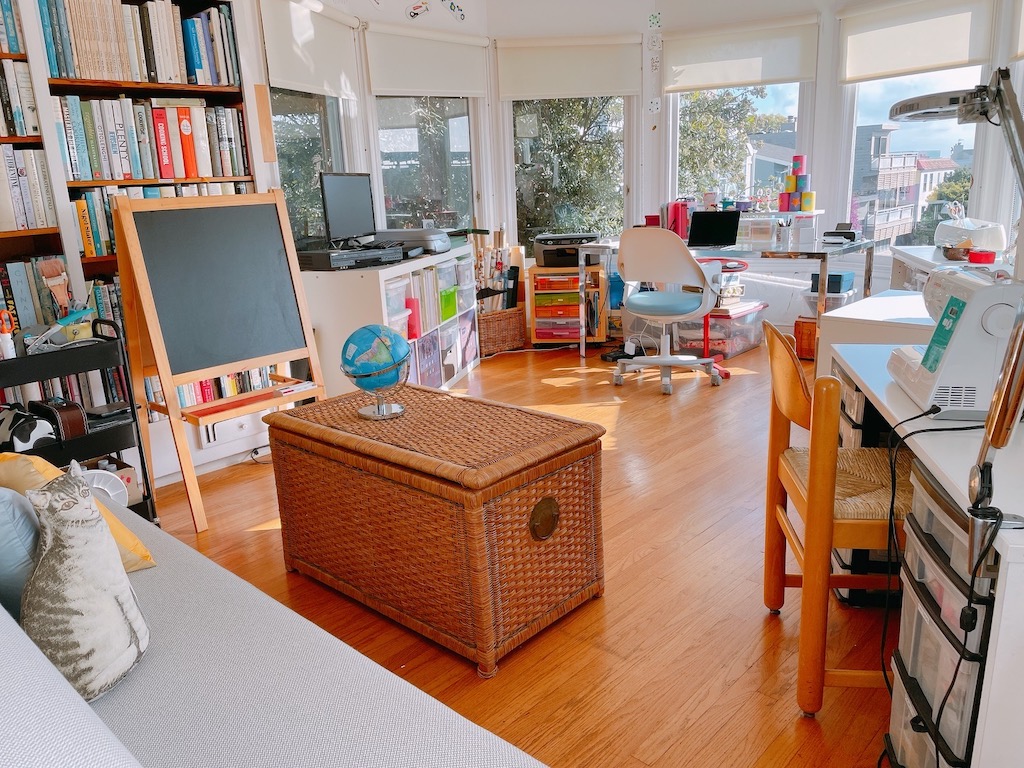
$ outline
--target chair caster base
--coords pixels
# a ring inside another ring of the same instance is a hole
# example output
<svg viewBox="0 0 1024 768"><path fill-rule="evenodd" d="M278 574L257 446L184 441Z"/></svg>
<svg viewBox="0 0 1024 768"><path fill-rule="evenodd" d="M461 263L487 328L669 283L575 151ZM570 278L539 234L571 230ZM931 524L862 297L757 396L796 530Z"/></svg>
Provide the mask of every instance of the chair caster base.
<svg viewBox="0 0 1024 768"><path fill-rule="evenodd" d="M613 373L613 385L618 386L622 386L624 383L624 378L622 374L618 373Z"/></svg>
<svg viewBox="0 0 1024 768"><path fill-rule="evenodd" d="M662 393L666 395L671 395L673 391L672 383L663 383L661 387Z"/></svg>
<svg viewBox="0 0 1024 768"><path fill-rule="evenodd" d="M710 378L712 386L721 386L723 380L722 376L717 374L713 374Z"/></svg>
<svg viewBox="0 0 1024 768"><path fill-rule="evenodd" d="M815 712L811 712L801 711L801 715L803 718L810 719L815 719L816 715L816 713Z"/></svg>
<svg viewBox="0 0 1024 768"><path fill-rule="evenodd" d="M775 616L780 615L781 611L780 609L770 609L769 611L770 615L774 615Z"/></svg>

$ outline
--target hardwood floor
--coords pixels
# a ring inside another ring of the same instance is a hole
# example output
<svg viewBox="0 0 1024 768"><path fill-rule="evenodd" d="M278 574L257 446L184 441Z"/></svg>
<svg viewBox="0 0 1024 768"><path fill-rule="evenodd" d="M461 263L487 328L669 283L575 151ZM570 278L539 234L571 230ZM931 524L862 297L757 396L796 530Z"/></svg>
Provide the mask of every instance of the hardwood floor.
<svg viewBox="0 0 1024 768"><path fill-rule="evenodd" d="M733 378L714 389L703 374L676 373L674 395L662 396L655 371L615 389L611 384L611 366L592 356L583 367L575 350L508 354L486 360L458 391L600 423L609 430L603 441L606 595L580 607L500 661L497 677L482 681L471 663L305 577L284 571L271 467L245 463L200 478L211 529L195 535L181 485L158 490L158 510L165 529L457 711L552 766L674 767L679 766L827 766L865 768L876 765L888 719L889 699L884 689L826 689L824 706L815 720L800 717L794 694L799 595L791 590L781 616L770 616L761 601L764 463L768 389L767 357L763 349L727 361ZM833 602L829 660L867 667L878 665L881 610L845 607Z"/></svg>

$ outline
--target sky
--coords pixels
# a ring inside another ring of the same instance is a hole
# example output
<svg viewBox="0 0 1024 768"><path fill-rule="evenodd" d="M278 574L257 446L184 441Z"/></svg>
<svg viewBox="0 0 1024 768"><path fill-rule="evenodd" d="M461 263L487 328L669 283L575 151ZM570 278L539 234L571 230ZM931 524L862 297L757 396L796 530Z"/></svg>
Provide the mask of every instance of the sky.
<svg viewBox="0 0 1024 768"><path fill-rule="evenodd" d="M980 84L980 67L970 67L947 72L912 75L864 83L858 85L857 125L867 125L887 122L890 106L904 99L946 91L965 90ZM976 124L959 125L954 119L915 123L901 123L891 137L890 152L932 151L943 157L948 157L951 149L958 140L962 140L966 148L973 148ZM797 85L768 86L768 98L759 101L759 111L787 115L797 115Z"/></svg>

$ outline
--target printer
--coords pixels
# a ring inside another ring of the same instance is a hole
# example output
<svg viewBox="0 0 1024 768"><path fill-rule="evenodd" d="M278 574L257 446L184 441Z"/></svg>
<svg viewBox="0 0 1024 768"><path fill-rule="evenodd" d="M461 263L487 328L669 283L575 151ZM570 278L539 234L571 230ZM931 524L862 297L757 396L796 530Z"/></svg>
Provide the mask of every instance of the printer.
<svg viewBox="0 0 1024 768"><path fill-rule="evenodd" d="M537 265L541 267L578 267L578 246L595 242L600 238L598 233L579 233L563 234L546 233L535 236L533 252ZM598 265L599 258L598 254L587 254L586 259L587 265Z"/></svg>
<svg viewBox="0 0 1024 768"><path fill-rule="evenodd" d="M377 231L373 239L387 241L397 241L402 243L404 248L422 247L425 252L435 254L447 252L451 247L450 239L448 233L440 229L393 229Z"/></svg>

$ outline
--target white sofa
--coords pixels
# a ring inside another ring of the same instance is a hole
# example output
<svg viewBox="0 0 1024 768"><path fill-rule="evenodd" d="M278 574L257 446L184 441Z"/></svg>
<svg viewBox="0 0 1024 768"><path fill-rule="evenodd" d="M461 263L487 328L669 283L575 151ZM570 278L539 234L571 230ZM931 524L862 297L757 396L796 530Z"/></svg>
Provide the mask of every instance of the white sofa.
<svg viewBox="0 0 1024 768"><path fill-rule="evenodd" d="M148 652L120 683L90 705L85 703L7 614L0 609L0 675L0 768L133 766L273 768L311 766L501 768L542 765L527 754L461 716L128 510L110 506L151 551L158 566L129 575L152 633Z"/></svg>

